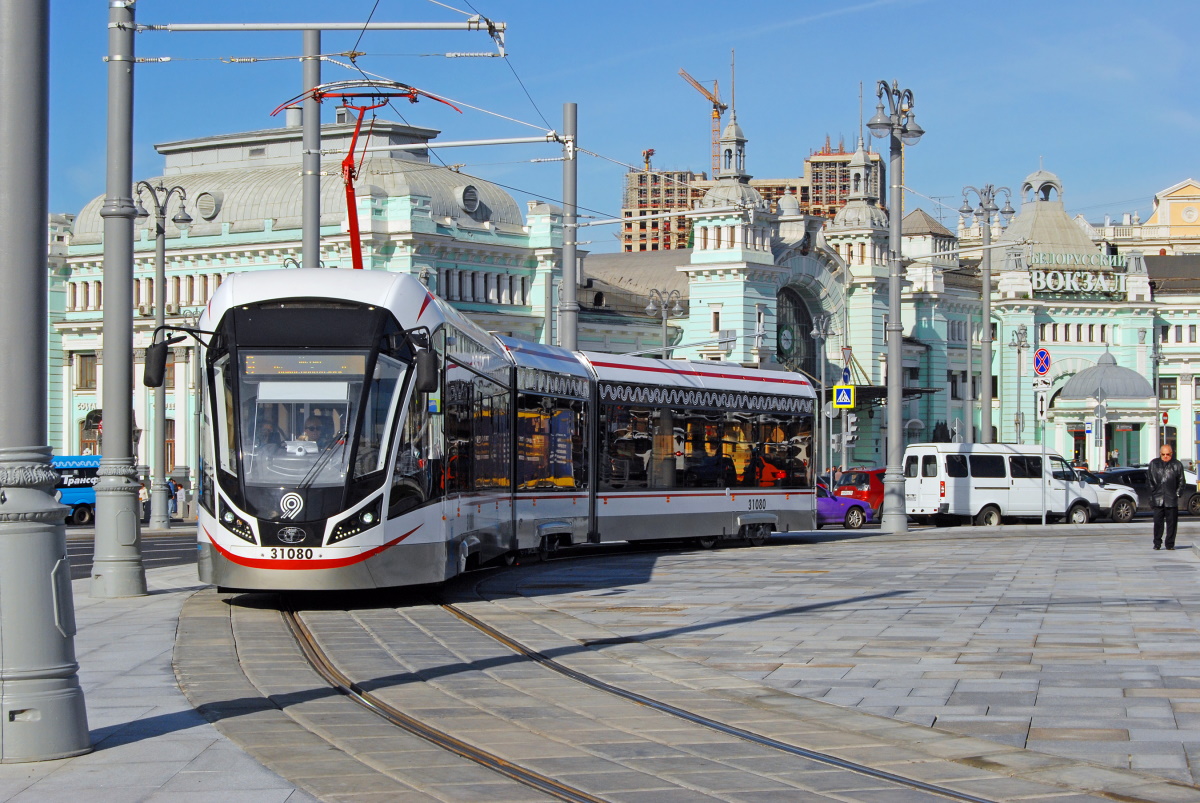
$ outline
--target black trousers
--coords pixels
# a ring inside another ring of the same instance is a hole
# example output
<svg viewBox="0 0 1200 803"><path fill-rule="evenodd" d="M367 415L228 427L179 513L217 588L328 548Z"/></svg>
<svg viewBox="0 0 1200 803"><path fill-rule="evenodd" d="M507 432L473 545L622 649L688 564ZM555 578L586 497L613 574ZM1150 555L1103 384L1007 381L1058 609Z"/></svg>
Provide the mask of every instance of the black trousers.
<svg viewBox="0 0 1200 803"><path fill-rule="evenodd" d="M1169 549L1173 549L1175 545L1178 516L1178 508L1175 504L1167 506L1153 506L1153 543L1156 548L1163 544L1164 528L1165 524L1165 546Z"/></svg>

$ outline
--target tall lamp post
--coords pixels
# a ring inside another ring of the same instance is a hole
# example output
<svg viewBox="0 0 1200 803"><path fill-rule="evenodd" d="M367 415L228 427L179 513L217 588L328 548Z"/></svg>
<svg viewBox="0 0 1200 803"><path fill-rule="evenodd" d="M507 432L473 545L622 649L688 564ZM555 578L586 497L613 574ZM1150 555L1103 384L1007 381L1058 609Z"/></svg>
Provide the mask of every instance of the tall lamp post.
<svg viewBox="0 0 1200 803"><path fill-rule="evenodd" d="M820 465L824 461L827 467L832 466L832 446L826 454L822 430L827 429L831 432L831 418L827 415L826 400L826 361L824 345L831 333L832 314L820 313L813 317L813 328L810 333L816 344L816 358L819 369L821 409L814 418L817 427L814 454L821 456L816 461L818 470L816 476L821 476ZM821 422L822 417L826 418L826 424ZM832 494L831 487L827 489Z"/></svg>
<svg viewBox="0 0 1200 803"><path fill-rule="evenodd" d="M867 126L875 138L890 137L890 167L891 189L889 205L889 316L885 329L888 347L887 394L887 457L884 481L885 490L882 508L881 530L902 533L907 531L907 518L904 498L904 481L901 471L904 450L902 413L901 408L903 397L902 381L901 258L902 243L900 211L902 203L902 144L915 145L924 133L912 111L914 100L912 91L882 80L877 83L877 109Z"/></svg>
<svg viewBox="0 0 1200 803"><path fill-rule="evenodd" d="M682 296L678 290L667 290L651 289L649 293L646 311L647 315L661 314L662 328L662 345L663 349L662 358L667 359L669 355L668 350L669 341L668 332L668 317L683 315L684 311L679 302Z"/></svg>
<svg viewBox="0 0 1200 803"><path fill-rule="evenodd" d="M980 435L979 442L984 443L993 442L991 421L993 393L992 382L991 267L991 230L992 216L998 212L1006 225L1015 212L1011 205L1011 191L1006 187L996 187L988 183L980 188L969 186L963 188L963 206L958 210L961 215L967 216L974 215L980 223L982 231L981 289L982 295L982 324L980 332L981 348ZM1005 193L1006 203L1002 210L995 205L996 194ZM973 209L968 198L973 192L980 203Z"/></svg>
<svg viewBox="0 0 1200 803"><path fill-rule="evenodd" d="M133 188L137 196L136 217L143 221L151 214L143 204L143 191L149 195L155 223L156 253L154 291L154 312L156 329L165 325L166 284L165 273L166 210L173 196L178 196L178 211L172 220L177 226L188 225L193 220L185 210L186 192L181 186L165 187L161 181L156 187L145 181L138 181ZM166 482L165 456L166 450L166 391L165 383L154 389L154 420L151 447L151 505L149 525L152 529L170 528L169 491Z"/></svg>
<svg viewBox="0 0 1200 803"><path fill-rule="evenodd" d="M1021 324L1013 332L1009 346L1016 350L1016 411L1014 415L1014 425L1017 444L1023 444L1024 414L1021 402L1021 387L1024 375L1024 367L1023 354L1030 346L1026 324Z"/></svg>

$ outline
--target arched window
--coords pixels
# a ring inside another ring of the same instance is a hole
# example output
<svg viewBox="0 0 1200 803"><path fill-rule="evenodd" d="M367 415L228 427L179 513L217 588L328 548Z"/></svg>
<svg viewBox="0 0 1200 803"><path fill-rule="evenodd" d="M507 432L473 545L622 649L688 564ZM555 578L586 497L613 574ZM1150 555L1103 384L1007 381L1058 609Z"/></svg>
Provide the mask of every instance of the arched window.
<svg viewBox="0 0 1200 803"><path fill-rule="evenodd" d="M799 370L811 376L817 376L818 366L815 342L811 336L813 325L812 317L806 304L796 292L787 287L780 291L777 302L777 360L791 370Z"/></svg>
<svg viewBox="0 0 1200 803"><path fill-rule="evenodd" d="M853 175L853 191L857 194L860 190L861 180L861 174L856 171Z"/></svg>
<svg viewBox="0 0 1200 803"><path fill-rule="evenodd" d="M724 152L724 166L727 171L732 167L732 150L727 148Z"/></svg>

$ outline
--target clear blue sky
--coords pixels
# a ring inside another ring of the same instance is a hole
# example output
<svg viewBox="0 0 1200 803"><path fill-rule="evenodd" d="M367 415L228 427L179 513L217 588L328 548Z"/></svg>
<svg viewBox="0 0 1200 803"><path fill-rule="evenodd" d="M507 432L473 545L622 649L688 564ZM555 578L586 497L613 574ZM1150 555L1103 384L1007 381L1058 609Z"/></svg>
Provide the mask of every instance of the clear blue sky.
<svg viewBox="0 0 1200 803"><path fill-rule="evenodd" d="M858 124L860 82L870 118L877 79L895 79L915 93L917 118L928 134L907 152L906 185L957 208L964 184L1013 186L1043 163L1063 180L1066 208L1094 220L1136 210L1148 217L1154 193L1199 173L1200 101L1194 67L1200 4L1178 0L1021 0L987 5L915 0L822 0L551 2L547 0L470 0L477 11L508 24L508 59L536 103L536 110L503 60L421 55L493 49L485 33L366 33L359 44L361 68L530 123L560 128L563 102L578 102L581 146L620 162L640 164L642 149L655 148L655 167L709 171L709 104L677 74L681 67L706 84L718 78L724 100L730 100L730 49L737 49L737 116L748 137L748 171L759 177L799 176L806 156L831 137L852 147ZM137 66L135 121L135 179L161 172L154 143L277 126L269 111L300 91L300 63L290 60L228 65L221 58L299 55L300 33L142 33L137 38L138 57L171 56L173 62ZM52 5L51 211L73 212L104 191L106 3L99 0L55 0ZM365 21L376 0L257 2L139 0L137 22ZM529 159L558 155L549 145L442 150L446 162L467 163L463 171L511 186L518 201L561 194L561 164L528 164ZM407 122L441 130L443 139L524 136L535 130L472 110L460 115L435 102L398 106ZM585 155L580 164L580 205L607 215L619 212L622 166ZM379 0L376 21L453 21L465 17L427 0ZM332 54L352 49L358 34L325 34L322 50ZM614 228L592 229L592 251L616 250ZM909 195L905 207L938 212L932 202ZM327 63L324 81L358 76ZM467 0L449 0L448 5L470 11Z"/></svg>

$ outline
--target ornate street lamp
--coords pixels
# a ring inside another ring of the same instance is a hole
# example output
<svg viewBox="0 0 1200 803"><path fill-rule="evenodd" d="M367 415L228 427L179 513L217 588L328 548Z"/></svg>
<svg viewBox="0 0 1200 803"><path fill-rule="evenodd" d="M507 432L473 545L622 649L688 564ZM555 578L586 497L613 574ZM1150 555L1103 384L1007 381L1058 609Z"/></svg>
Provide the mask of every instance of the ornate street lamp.
<svg viewBox="0 0 1200 803"><path fill-rule="evenodd" d="M902 145L915 145L924 133L912 111L914 100L912 91L881 80L877 84L877 112L866 125L874 137L890 136L890 163L891 189L889 205L889 316L885 329L888 347L887 394L887 457L884 481L885 491L882 507L881 530L902 534L908 530L901 462L905 448L901 407L903 397L902 380L901 261L902 239L900 212L902 201L901 173Z"/></svg>
<svg viewBox="0 0 1200 803"><path fill-rule="evenodd" d="M156 187L145 181L138 181L134 188L136 195L136 217L143 221L152 214L143 206L143 191L149 195L155 223L156 253L154 292L154 311L156 331L165 324L166 285L165 274L165 245L167 208L173 195L178 197L178 212L170 219L178 226L189 225L194 221L185 209L186 191L180 185L166 188L161 181ZM166 388L161 383L154 391L155 402L153 432L151 447L151 507L149 525L152 529L170 528L169 501L165 464L166 446Z"/></svg>
<svg viewBox="0 0 1200 803"><path fill-rule="evenodd" d="M1017 444L1023 443L1023 434L1025 419L1021 401L1021 387L1024 375L1024 351L1030 347L1028 340L1028 332L1026 324L1021 324L1013 331L1009 345L1016 350L1016 411L1014 415L1014 425Z"/></svg>
<svg viewBox="0 0 1200 803"><path fill-rule="evenodd" d="M648 303L645 309L647 315L661 314L662 326L662 345L663 349L662 358L668 359L668 318L672 316L678 317L685 312L679 302L681 298L679 290L651 289L648 295Z"/></svg>
<svg viewBox="0 0 1200 803"><path fill-rule="evenodd" d="M988 184L978 188L969 185L963 189L963 206L957 211L968 218L973 214L982 226L981 292L982 296L981 359L980 429L980 443L993 443L991 421L993 392L992 383L991 266L991 225L993 217L998 211L1006 227L1015 212L1011 205L1011 191L1006 187L998 187ZM1007 202L1002 210L996 206L995 200L998 193L1004 193ZM980 203L973 209L969 199L969 193L974 193Z"/></svg>

